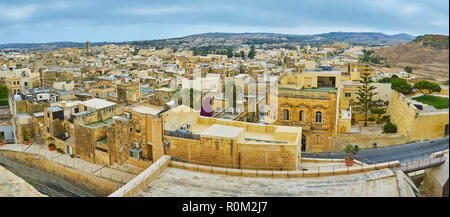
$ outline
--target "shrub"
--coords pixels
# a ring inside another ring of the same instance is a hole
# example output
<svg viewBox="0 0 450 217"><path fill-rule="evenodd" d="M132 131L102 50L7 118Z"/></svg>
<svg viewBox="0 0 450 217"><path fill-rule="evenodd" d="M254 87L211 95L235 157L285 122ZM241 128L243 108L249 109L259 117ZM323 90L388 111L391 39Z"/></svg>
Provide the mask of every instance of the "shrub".
<svg viewBox="0 0 450 217"><path fill-rule="evenodd" d="M406 82L406 80L399 78L394 78L392 79L391 80L391 89L398 91L404 94L408 93L412 91L412 86Z"/></svg>
<svg viewBox="0 0 450 217"><path fill-rule="evenodd" d="M383 130L384 128L384 133L396 133L397 131L397 126L389 121L390 122L388 122L385 124Z"/></svg>
<svg viewBox="0 0 450 217"><path fill-rule="evenodd" d="M375 118L371 117L370 118L369 116L368 121L375 121Z"/></svg>
<svg viewBox="0 0 450 217"><path fill-rule="evenodd" d="M22 132L23 140L25 141L29 141L29 132L27 130L23 130Z"/></svg>
<svg viewBox="0 0 450 217"><path fill-rule="evenodd" d="M384 115L382 118L384 121L389 122L390 122L390 116L388 115Z"/></svg>
<svg viewBox="0 0 450 217"><path fill-rule="evenodd" d="M351 154L355 153L356 151L355 147L353 145L349 144L347 144L344 148L343 150L345 150L343 151L350 155Z"/></svg>
<svg viewBox="0 0 450 217"><path fill-rule="evenodd" d="M2 106L9 105L9 101L8 98L3 98L1 99L0 100L0 106Z"/></svg>
<svg viewBox="0 0 450 217"><path fill-rule="evenodd" d="M412 67L408 66L405 66L404 69L407 73L412 73Z"/></svg>
<svg viewBox="0 0 450 217"><path fill-rule="evenodd" d="M384 109L380 108L376 108L370 111L372 112L370 113L375 114L385 114L386 112Z"/></svg>
<svg viewBox="0 0 450 217"><path fill-rule="evenodd" d="M440 86L438 84L424 80L417 82L414 84L414 88L418 90L423 93L426 91L430 92L428 93L436 92L440 92L441 90Z"/></svg>
<svg viewBox="0 0 450 217"><path fill-rule="evenodd" d="M391 78L383 78L377 81L380 83L390 83L391 82Z"/></svg>
<svg viewBox="0 0 450 217"><path fill-rule="evenodd" d="M47 146L50 147L55 147L55 144L51 143Z"/></svg>

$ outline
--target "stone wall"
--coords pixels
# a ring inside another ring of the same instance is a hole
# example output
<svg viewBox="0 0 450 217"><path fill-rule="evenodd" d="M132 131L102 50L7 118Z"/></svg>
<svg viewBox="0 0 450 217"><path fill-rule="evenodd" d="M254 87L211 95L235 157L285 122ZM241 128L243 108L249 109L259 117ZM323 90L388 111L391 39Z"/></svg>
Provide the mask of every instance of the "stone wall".
<svg viewBox="0 0 450 217"><path fill-rule="evenodd" d="M388 111L392 123L396 124L398 129L397 133L405 133L410 135L411 139L421 140L424 139L434 139L444 137L445 131L445 126L449 124L448 114L449 115L448 110L424 113L419 111L411 102L411 100L407 99L404 95L394 90L391 95Z"/></svg>
<svg viewBox="0 0 450 217"><path fill-rule="evenodd" d="M165 142L170 143L169 148L166 148L166 153L177 158L208 165L215 165L223 167L271 169L275 168L278 169L282 168L283 170L290 169L292 170L298 167L299 150L300 146L296 145L265 144L238 143L232 140L226 139L200 138L200 140L179 138L177 137L165 136Z"/></svg>
<svg viewBox="0 0 450 217"><path fill-rule="evenodd" d="M145 170L140 174L126 184L107 197L133 197L138 195L139 193L148 188L149 184L154 180L169 166L170 160L170 156L163 156L158 159L155 163Z"/></svg>
<svg viewBox="0 0 450 217"><path fill-rule="evenodd" d="M431 197L448 197L449 193L448 183L449 177L449 160L447 160L444 164L438 167L428 168L430 169L425 169L425 174L422 188L425 195ZM448 157L448 151L446 155L447 159Z"/></svg>
<svg viewBox="0 0 450 217"><path fill-rule="evenodd" d="M409 143L413 141L407 134L370 134L348 133L338 134L332 139L334 143L334 151L342 151L346 144L358 145L360 149L367 149L373 147L373 143L377 143L377 147L385 147L389 146Z"/></svg>

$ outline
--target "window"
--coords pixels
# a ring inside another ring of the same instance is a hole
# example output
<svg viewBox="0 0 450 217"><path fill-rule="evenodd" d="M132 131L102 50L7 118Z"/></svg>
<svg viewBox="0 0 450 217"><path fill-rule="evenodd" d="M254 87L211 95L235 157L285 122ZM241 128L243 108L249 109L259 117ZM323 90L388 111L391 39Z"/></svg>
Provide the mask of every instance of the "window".
<svg viewBox="0 0 450 217"><path fill-rule="evenodd" d="M347 92L345 93L345 97L351 97L351 93Z"/></svg>
<svg viewBox="0 0 450 217"><path fill-rule="evenodd" d="M132 147L129 151L129 156L135 158L140 159L142 156L142 150L137 148Z"/></svg>
<svg viewBox="0 0 450 217"><path fill-rule="evenodd" d="M316 112L315 122L318 123L322 123L322 112L318 111L319 112Z"/></svg>
<svg viewBox="0 0 450 217"><path fill-rule="evenodd" d="M47 132L48 134L50 130L48 126L47 128Z"/></svg>
<svg viewBox="0 0 450 217"><path fill-rule="evenodd" d="M163 96L164 101L165 100L168 100L168 96Z"/></svg>
<svg viewBox="0 0 450 217"><path fill-rule="evenodd" d="M141 124L137 123L136 128L136 132L139 133L140 133L140 125Z"/></svg>
<svg viewBox="0 0 450 217"><path fill-rule="evenodd" d="M304 121L305 119L304 114L305 116L305 113L302 109L299 113L299 121Z"/></svg>
<svg viewBox="0 0 450 217"><path fill-rule="evenodd" d="M290 110L287 109L283 110L283 120L289 120L289 111Z"/></svg>
<svg viewBox="0 0 450 217"><path fill-rule="evenodd" d="M321 142L321 137L318 135L316 135L315 138L315 142L316 144L320 144Z"/></svg>
<svg viewBox="0 0 450 217"><path fill-rule="evenodd" d="M129 128L129 132L132 133L132 128Z"/></svg>

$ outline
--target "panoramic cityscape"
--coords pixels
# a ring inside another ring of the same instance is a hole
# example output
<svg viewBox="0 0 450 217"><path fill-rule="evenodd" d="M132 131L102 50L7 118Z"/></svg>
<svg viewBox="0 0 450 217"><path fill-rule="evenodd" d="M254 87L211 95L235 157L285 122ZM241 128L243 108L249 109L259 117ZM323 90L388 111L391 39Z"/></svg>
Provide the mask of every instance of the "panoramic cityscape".
<svg viewBox="0 0 450 217"><path fill-rule="evenodd" d="M365 1L357 2L341 1L329 2L339 13L323 7L328 3L287 1L282 5L269 2L264 6L241 2L148 2L132 1L128 4L98 1L93 2L43 1L36 3L6 1L0 3L0 94L0 197L448 197L449 154L449 69L448 2ZM193 204L187 199L178 209L187 212L250 211L262 214L271 202L215 204ZM320 16L308 10L323 10Z"/></svg>

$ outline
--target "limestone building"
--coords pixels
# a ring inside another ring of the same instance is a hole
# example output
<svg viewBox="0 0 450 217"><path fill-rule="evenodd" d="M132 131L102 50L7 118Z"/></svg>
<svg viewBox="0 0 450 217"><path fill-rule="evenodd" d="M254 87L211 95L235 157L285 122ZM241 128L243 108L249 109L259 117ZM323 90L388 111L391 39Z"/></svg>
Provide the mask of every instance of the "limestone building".
<svg viewBox="0 0 450 217"><path fill-rule="evenodd" d="M258 124L227 120L200 116L200 113L186 106L181 105L163 114L164 122L164 146L166 153L182 161L214 165L222 167L257 169L295 170L299 168L301 132L303 130L299 127L293 127L269 125Z"/></svg>

